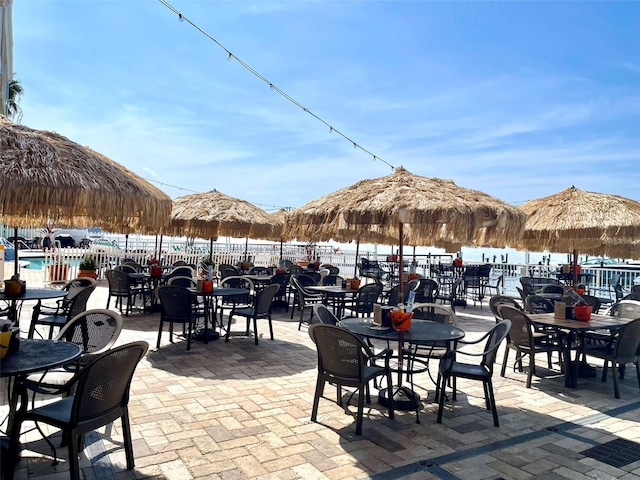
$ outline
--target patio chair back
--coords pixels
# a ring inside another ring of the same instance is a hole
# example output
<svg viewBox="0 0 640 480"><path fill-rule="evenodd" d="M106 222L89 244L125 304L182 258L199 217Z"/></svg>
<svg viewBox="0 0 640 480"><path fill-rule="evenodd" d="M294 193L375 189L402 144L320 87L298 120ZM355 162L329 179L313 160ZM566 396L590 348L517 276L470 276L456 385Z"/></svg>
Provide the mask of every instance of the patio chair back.
<svg viewBox="0 0 640 480"><path fill-rule="evenodd" d="M525 309L528 312L533 314L548 313L554 313L554 306L551 301L546 298L539 295L529 295L526 300Z"/></svg>
<svg viewBox="0 0 640 480"><path fill-rule="evenodd" d="M192 277L196 276L194 270L190 267L185 265L186 266L179 266L174 268L168 273L167 278L171 278L179 276L188 277Z"/></svg>
<svg viewBox="0 0 640 480"><path fill-rule="evenodd" d="M91 309L83 312L75 316L61 329L56 338L79 345L82 349L83 354L79 361L81 366L90 362L96 355L108 350L115 344L121 332L123 325L123 319L117 312L104 309Z"/></svg>
<svg viewBox="0 0 640 480"><path fill-rule="evenodd" d="M322 284L326 286L332 286L341 285L341 283L343 279L342 277L336 274L329 274L322 278Z"/></svg>
<svg viewBox="0 0 640 480"><path fill-rule="evenodd" d="M497 295L490 298L489 303L490 308L496 320L496 323L501 322L502 318L499 313L498 308L502 305L509 305L517 309L522 310L522 308L516 300L511 297L504 296L500 295Z"/></svg>
<svg viewBox="0 0 640 480"><path fill-rule="evenodd" d="M620 300L612 305L609 311L609 315L622 318L632 318L630 319L640 318L640 301L630 300Z"/></svg>
<svg viewBox="0 0 640 480"><path fill-rule="evenodd" d="M314 304L313 307L313 316L311 324L320 323L332 325L337 325L338 321L337 317L323 304Z"/></svg>
<svg viewBox="0 0 640 480"><path fill-rule="evenodd" d="M415 290L415 303L433 303L438 292L439 287L437 282L432 279L424 278L422 279L418 279L418 284Z"/></svg>
<svg viewBox="0 0 640 480"><path fill-rule="evenodd" d="M543 293L564 294L564 288L562 285L548 284L541 287L541 293Z"/></svg>
<svg viewBox="0 0 640 480"><path fill-rule="evenodd" d="M189 276L174 276L167 279L167 285L180 286L186 288L192 288L197 285L196 281L193 277Z"/></svg>
<svg viewBox="0 0 640 480"><path fill-rule="evenodd" d="M114 266L112 270L119 271L126 273L139 273L134 266L127 264L122 264L120 265Z"/></svg>
<svg viewBox="0 0 640 480"><path fill-rule="evenodd" d="M373 305L377 303L383 289L383 285L378 282L373 282L375 283L366 284L360 287L357 292L354 301L351 305L347 304L347 309L348 309L355 313L369 316L373 311Z"/></svg>

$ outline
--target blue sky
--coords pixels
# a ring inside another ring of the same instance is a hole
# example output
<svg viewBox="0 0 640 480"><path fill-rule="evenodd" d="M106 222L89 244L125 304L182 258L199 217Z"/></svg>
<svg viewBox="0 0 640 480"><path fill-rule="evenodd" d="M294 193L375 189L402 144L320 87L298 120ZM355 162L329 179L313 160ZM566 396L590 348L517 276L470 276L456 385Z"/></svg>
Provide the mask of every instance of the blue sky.
<svg viewBox="0 0 640 480"><path fill-rule="evenodd" d="M172 5L226 48L326 122L389 163L421 175L451 178L460 186L479 189L513 204L555 193L572 185L587 190L618 194L639 200L640 128L640 2L438 2L416 1L174 1ZM361 151L272 90L211 41L156 0L124 1L14 0L14 71L24 88L22 124L56 131L109 156L146 178L165 183L159 186L172 197L214 188L263 206L296 206L362 179L388 175L392 168Z"/></svg>

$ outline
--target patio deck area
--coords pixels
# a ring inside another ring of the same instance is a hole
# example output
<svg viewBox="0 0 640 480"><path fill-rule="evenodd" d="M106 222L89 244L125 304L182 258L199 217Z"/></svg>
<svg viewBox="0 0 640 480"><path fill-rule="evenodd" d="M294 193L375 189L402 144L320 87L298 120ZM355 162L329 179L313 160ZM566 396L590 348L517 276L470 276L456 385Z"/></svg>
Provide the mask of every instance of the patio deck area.
<svg viewBox="0 0 640 480"><path fill-rule="evenodd" d="M485 408L481 382L458 381L458 400L446 402L443 424L435 424L434 385L424 373L415 380L427 390L417 388L424 400L418 425L414 411L397 411L395 420L387 418L387 410L374 402L366 407L362 436L355 436L355 405L347 413L335 403L335 388L327 385L316 424L309 421L316 378L317 354L304 326L299 332L297 319L279 309L274 315L275 341L269 340L267 323L259 323L260 345L254 345L253 338L242 335L244 325L235 324L229 344L222 339L205 344L197 341L188 352L183 338L170 345L166 330L160 350L155 348L159 315L135 314L125 318L125 326L117 344L138 340L148 341L151 349L136 371L131 393L130 408L136 467L126 471L120 424L116 422L110 437L103 430L89 436L79 464L85 479L136 479L141 478L184 479L409 479L588 478L640 479L640 395L632 367L621 382L621 400L615 400L610 375L607 383L600 383L600 367L596 378L580 378L576 390L565 389L562 374L546 369L546 356L539 355L532 388L525 388L526 373L514 372L510 364L504 379L499 374L504 345L500 349L493 379L501 427L494 428L491 415ZM25 446L15 479L59 480L68 478L67 450L59 447L60 465L52 467L48 447L35 431L21 436ZM458 319L468 338L478 338L495 324L486 300L483 307L457 308ZM89 299L89 308L105 308L108 288L104 282ZM31 307L24 305L21 328L26 333Z"/></svg>

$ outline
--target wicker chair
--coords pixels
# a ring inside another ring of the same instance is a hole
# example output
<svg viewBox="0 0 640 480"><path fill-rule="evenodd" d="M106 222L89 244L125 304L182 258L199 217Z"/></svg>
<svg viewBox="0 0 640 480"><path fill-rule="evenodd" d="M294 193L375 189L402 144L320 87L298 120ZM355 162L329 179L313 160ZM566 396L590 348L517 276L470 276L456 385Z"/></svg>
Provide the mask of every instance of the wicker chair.
<svg viewBox="0 0 640 480"><path fill-rule="evenodd" d="M121 418L127 469L132 470L135 465L128 409L130 385L137 365L147 352L149 345L145 342L135 342L114 348L100 355L82 369L72 380L75 393L71 396L24 412L18 410L10 436L9 451L12 458L19 452L19 441L21 426L24 421L33 421L51 425L62 430L64 440L69 450L69 471L71 480L81 479L78 462L79 447L85 434ZM58 463L55 448L45 436L53 452L54 464ZM9 477L13 476L11 471Z"/></svg>

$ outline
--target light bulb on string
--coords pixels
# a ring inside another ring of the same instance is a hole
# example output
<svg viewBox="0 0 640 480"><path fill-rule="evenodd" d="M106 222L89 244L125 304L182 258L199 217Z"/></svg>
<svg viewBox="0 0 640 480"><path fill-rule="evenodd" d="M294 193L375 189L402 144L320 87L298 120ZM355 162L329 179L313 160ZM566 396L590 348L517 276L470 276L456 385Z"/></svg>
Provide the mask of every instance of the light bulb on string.
<svg viewBox="0 0 640 480"><path fill-rule="evenodd" d="M230 51L228 54L227 61L231 61L233 57L232 53Z"/></svg>
<svg viewBox="0 0 640 480"><path fill-rule="evenodd" d="M179 13L179 20L180 22L184 22L184 19L181 13Z"/></svg>

